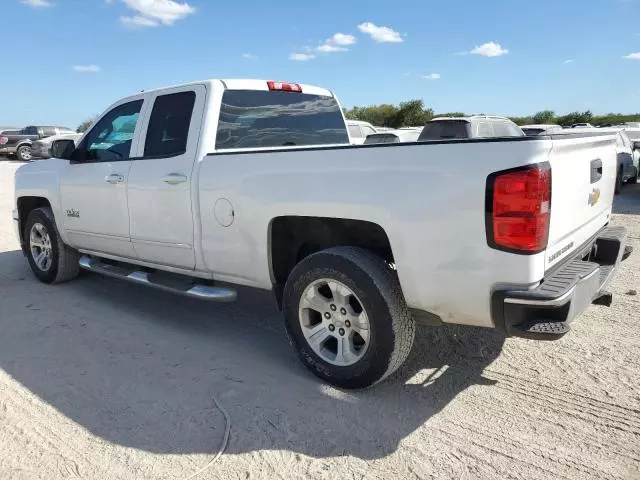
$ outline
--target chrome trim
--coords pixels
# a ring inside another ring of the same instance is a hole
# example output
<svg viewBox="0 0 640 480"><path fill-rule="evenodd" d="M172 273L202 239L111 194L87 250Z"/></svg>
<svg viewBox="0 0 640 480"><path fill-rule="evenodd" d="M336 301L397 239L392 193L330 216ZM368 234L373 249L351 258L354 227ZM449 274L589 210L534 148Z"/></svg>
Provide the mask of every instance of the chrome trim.
<svg viewBox="0 0 640 480"><path fill-rule="evenodd" d="M170 292L194 298L219 302L234 302L237 298L237 292L229 288L214 287L203 285L195 285L187 290L183 290L177 289L150 281L148 272L134 271L128 274L124 274L108 269L106 265L102 265L98 260L94 260L85 254L79 261L79 266L86 270L114 278L126 280L131 282L148 286L161 290Z"/></svg>
<svg viewBox="0 0 640 480"><path fill-rule="evenodd" d="M579 280L579 282L565 293L559 297L553 299L547 300L524 299L512 298L509 297L505 298L504 303L525 305L544 306L548 306L550 307L563 305L570 298L574 295L577 285L589 279L600 272L600 268L596 268L593 272ZM517 292L511 292L511 294L517 294Z"/></svg>

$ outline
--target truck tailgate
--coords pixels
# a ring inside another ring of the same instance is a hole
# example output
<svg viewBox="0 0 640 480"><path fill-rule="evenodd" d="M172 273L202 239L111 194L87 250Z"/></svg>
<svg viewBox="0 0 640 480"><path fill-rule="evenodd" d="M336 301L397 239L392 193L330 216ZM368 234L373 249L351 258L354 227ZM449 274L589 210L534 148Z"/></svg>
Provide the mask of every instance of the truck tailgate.
<svg viewBox="0 0 640 480"><path fill-rule="evenodd" d="M616 162L615 136L610 133L595 133L589 136L553 135L549 159L552 170L552 189L550 226L545 268L548 270L577 249L598 232L610 219L615 187Z"/></svg>

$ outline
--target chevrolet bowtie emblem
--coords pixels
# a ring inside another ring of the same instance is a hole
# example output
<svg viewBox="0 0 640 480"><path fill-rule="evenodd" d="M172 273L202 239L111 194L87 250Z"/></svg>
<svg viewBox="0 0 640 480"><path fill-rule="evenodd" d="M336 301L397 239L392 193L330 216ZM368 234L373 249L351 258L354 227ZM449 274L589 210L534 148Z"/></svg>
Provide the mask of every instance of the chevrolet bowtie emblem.
<svg viewBox="0 0 640 480"><path fill-rule="evenodd" d="M588 202L591 207L595 206L599 200L600 196L600 189L593 189L593 191L589 194L589 198Z"/></svg>

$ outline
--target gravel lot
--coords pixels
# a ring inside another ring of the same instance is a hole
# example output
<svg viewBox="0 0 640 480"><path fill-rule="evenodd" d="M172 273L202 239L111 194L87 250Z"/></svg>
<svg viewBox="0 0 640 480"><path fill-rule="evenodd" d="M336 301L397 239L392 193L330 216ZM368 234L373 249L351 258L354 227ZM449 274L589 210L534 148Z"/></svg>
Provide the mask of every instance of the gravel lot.
<svg viewBox="0 0 640 480"><path fill-rule="evenodd" d="M489 330L448 327L421 330L409 362L389 381L366 392L346 393L322 385L304 370L289 347L281 321L268 294L242 290L239 303L228 305L212 305L89 274L60 287L38 284L19 250L12 229L13 175L19 163L0 161L0 476L3 480L74 478L97 479L185 479L209 462L222 442L226 420L211 399L215 395L233 419L227 453L198 479L372 479L376 478L527 479L640 479L640 297L628 291L640 288L640 185L627 188L617 200L615 222L629 227L636 253L624 263L611 286L615 302L612 308L593 306L574 324L571 333L557 342L544 343L504 338Z"/></svg>

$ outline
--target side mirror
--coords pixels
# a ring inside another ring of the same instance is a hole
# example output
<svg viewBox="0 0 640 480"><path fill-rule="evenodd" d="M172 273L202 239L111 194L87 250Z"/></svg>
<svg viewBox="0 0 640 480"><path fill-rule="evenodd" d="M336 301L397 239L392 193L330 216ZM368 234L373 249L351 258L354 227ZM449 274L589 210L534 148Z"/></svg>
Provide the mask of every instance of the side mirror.
<svg viewBox="0 0 640 480"><path fill-rule="evenodd" d="M74 140L68 139L64 139L62 140L56 140L52 142L51 149L51 156L54 158L70 159L75 149L75 144Z"/></svg>
<svg viewBox="0 0 640 480"><path fill-rule="evenodd" d="M636 150L640 150L640 141L634 141L633 144L633 149Z"/></svg>

